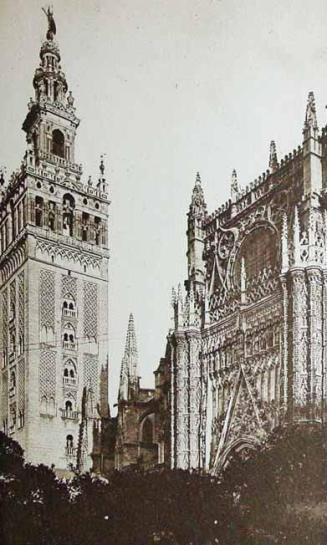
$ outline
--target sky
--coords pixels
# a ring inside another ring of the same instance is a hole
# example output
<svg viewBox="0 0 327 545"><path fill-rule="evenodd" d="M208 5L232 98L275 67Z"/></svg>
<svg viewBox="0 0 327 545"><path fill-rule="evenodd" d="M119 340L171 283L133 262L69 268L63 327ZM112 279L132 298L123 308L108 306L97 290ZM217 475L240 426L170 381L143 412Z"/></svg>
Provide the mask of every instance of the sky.
<svg viewBox="0 0 327 545"><path fill-rule="evenodd" d="M315 92L319 126L326 126L327 80L327 2L321 0L214 0L53 0L53 6L64 71L81 121L76 144L76 161L83 164L85 182L89 175L97 177L100 154L105 154L110 191L109 243L110 249L109 325L110 405L116 402L120 365L124 347L129 313L134 313L139 351L139 371L144 387L153 386L153 372L164 353L167 333L171 323L171 288L186 278L186 216L197 170L201 176L209 213L229 198L231 172L235 167L241 187L247 185L268 168L269 144L275 138L279 158L301 144L306 100L309 90ZM33 94L32 78L39 61L39 50L47 28L46 18L41 9L44 3L38 0L0 0L0 96L1 112L0 135L0 166L6 166L8 174L19 166L25 150L25 139L21 126L27 112L27 102Z"/></svg>

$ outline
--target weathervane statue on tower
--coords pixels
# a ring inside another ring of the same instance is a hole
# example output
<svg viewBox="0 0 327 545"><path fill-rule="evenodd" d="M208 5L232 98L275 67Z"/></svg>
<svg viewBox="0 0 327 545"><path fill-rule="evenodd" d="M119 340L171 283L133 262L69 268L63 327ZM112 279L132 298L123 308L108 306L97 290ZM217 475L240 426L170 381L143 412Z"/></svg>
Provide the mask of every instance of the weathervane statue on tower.
<svg viewBox="0 0 327 545"><path fill-rule="evenodd" d="M53 15L53 9L49 6L47 9L43 8L42 9L44 12L48 20L48 30L46 36L48 40L53 40L54 35L56 35L56 26Z"/></svg>

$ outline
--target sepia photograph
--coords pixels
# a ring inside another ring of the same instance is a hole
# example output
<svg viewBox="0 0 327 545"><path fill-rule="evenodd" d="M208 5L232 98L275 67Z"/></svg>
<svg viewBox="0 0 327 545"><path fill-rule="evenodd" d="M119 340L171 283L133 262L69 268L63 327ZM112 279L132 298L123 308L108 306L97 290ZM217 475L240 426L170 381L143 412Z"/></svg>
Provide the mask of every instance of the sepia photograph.
<svg viewBox="0 0 327 545"><path fill-rule="evenodd" d="M0 0L0 545L327 545L327 3L323 0L85 0Z"/></svg>

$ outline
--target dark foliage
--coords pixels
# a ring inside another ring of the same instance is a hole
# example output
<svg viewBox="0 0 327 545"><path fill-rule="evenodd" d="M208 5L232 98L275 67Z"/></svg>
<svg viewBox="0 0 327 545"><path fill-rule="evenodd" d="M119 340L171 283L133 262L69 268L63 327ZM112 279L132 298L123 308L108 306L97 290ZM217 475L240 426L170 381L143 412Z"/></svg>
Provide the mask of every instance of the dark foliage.
<svg viewBox="0 0 327 545"><path fill-rule="evenodd" d="M236 545L322 545L326 543L327 498L326 464L327 460L326 429L307 426L276 430L268 442L247 460L235 454L222 476L218 478L180 471L159 470L145 473L137 471L111 473L108 482L93 478L88 474L76 477L67 484L55 478L54 472L47 467L24 464L22 450L15 442L0 433L0 544L5 545L142 545Z"/></svg>

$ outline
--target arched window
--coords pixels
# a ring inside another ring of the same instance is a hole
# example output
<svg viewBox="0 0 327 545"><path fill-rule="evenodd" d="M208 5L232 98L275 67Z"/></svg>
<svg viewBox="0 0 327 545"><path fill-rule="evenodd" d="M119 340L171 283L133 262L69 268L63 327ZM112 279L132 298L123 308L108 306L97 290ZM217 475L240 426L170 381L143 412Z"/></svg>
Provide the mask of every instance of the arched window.
<svg viewBox="0 0 327 545"><path fill-rule="evenodd" d="M73 409L72 402L68 400L65 403L65 410L67 413L71 413Z"/></svg>
<svg viewBox="0 0 327 545"><path fill-rule="evenodd" d="M76 366L72 360L67 360L65 364L64 371L64 385L71 386L72 386L76 385L77 381L76 370Z"/></svg>
<svg viewBox="0 0 327 545"><path fill-rule="evenodd" d="M83 212L82 215L82 240L84 241L88 241L89 239L89 214L85 212Z"/></svg>
<svg viewBox="0 0 327 545"><path fill-rule="evenodd" d="M63 233L70 236L73 236L74 214L75 206L75 202L73 197L69 194L65 194L63 198Z"/></svg>
<svg viewBox="0 0 327 545"><path fill-rule="evenodd" d="M64 134L58 129L55 129L52 134L52 153L57 156L64 158L64 154L65 144Z"/></svg>
<svg viewBox="0 0 327 545"><path fill-rule="evenodd" d="M16 375L15 371L11 371L10 376L10 385L9 390L11 395L14 395L16 391Z"/></svg>
<svg viewBox="0 0 327 545"><path fill-rule="evenodd" d="M151 420L149 419L151 418L146 418L146 419L143 424L142 433L142 442L147 443L153 443L153 425Z"/></svg>
<svg viewBox="0 0 327 545"><path fill-rule="evenodd" d="M63 303L63 316L75 317L76 315L76 304L74 299L71 295L67 295L64 300Z"/></svg>
<svg viewBox="0 0 327 545"><path fill-rule="evenodd" d="M43 225L43 198L39 196L38 195L35 199L35 222L36 226L42 227Z"/></svg>
<svg viewBox="0 0 327 545"><path fill-rule="evenodd" d="M55 231L55 227L56 211L56 205L54 202L50 201L49 203L48 220L48 226L51 231Z"/></svg>
<svg viewBox="0 0 327 545"><path fill-rule="evenodd" d="M73 436L70 434L66 436L66 455L70 456L73 455L74 451L74 445Z"/></svg>
<svg viewBox="0 0 327 545"><path fill-rule="evenodd" d="M95 241L96 245L100 245L101 241L101 218L97 217L96 216L94 220L95 234Z"/></svg>
<svg viewBox="0 0 327 545"><path fill-rule="evenodd" d="M74 350L76 349L76 341L75 330L71 323L67 323L69 324L65 324L64 328L63 339L63 347L67 349Z"/></svg>

